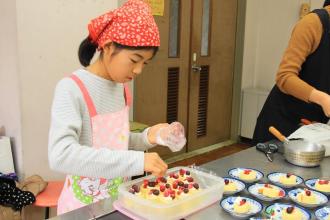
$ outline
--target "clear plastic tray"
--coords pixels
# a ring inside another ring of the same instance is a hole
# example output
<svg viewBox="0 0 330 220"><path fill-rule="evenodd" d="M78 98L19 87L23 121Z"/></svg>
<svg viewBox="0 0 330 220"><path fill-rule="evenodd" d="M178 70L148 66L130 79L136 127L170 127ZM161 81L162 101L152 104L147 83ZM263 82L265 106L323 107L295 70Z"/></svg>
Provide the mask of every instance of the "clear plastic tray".
<svg viewBox="0 0 330 220"><path fill-rule="evenodd" d="M128 191L133 184L142 185L144 180L154 180L155 176L148 176L127 182L120 185L118 201L124 209L125 209L136 215L145 219L155 219L159 220L166 219L180 219L208 206L218 201L222 198L224 185L224 180L220 177L193 168L185 167L176 167L168 170L166 176L167 177L170 173L177 172L181 169L189 170L190 174L199 185L202 190L199 192L180 199L181 200L176 200L169 204L164 204L154 203L151 201L134 195Z"/></svg>

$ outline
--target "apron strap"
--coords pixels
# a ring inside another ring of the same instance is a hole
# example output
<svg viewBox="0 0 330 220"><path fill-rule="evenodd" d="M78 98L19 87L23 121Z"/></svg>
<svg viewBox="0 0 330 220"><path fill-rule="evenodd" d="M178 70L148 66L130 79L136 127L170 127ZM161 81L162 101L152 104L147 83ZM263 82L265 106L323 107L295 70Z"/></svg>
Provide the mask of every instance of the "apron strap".
<svg viewBox="0 0 330 220"><path fill-rule="evenodd" d="M128 86L125 82L124 85L124 90L125 102L128 107L130 107L132 103L132 97Z"/></svg>
<svg viewBox="0 0 330 220"><path fill-rule="evenodd" d="M92 100L86 88L83 83L76 75L72 74L71 76L70 74L70 78L72 78L76 83L79 87L83 95L83 97L87 105L90 117L91 118L97 115L96 109Z"/></svg>

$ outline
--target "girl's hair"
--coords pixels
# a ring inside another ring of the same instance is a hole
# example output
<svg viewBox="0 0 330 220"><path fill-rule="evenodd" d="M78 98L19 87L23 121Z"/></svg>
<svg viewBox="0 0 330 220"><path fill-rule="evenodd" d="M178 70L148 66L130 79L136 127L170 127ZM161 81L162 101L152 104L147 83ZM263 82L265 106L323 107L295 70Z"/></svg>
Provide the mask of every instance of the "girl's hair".
<svg viewBox="0 0 330 220"><path fill-rule="evenodd" d="M78 54L79 59L80 63L85 67L88 66L95 53L98 46L94 43L93 43L89 37L86 37L81 43L79 47ZM158 46L130 46L119 44L115 42L111 42L113 43L115 47L115 52L111 55L116 55L119 51L124 49L129 50L153 50L153 57L155 56L158 50ZM111 43L107 45L104 46L109 46ZM102 51L100 56L102 57Z"/></svg>
<svg viewBox="0 0 330 220"><path fill-rule="evenodd" d="M324 3L323 7L325 7L329 5L330 5L330 0L325 0Z"/></svg>

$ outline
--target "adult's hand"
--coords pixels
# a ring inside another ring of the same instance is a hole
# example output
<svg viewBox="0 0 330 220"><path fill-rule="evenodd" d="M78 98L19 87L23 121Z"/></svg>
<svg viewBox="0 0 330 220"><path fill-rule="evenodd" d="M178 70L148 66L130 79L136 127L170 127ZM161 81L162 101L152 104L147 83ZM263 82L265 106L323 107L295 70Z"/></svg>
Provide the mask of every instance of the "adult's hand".
<svg viewBox="0 0 330 220"><path fill-rule="evenodd" d="M320 91L316 89L313 89L310 96L309 100L312 102L317 104L321 106L325 115L328 117L330 117L330 95L324 92Z"/></svg>

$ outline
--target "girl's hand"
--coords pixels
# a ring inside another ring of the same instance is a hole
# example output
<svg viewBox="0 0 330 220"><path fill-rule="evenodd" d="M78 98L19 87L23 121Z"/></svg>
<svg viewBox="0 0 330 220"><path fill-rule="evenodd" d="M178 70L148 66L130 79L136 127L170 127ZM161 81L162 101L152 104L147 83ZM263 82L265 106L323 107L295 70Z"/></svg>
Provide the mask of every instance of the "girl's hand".
<svg viewBox="0 0 330 220"><path fill-rule="evenodd" d="M321 106L325 115L328 117L330 117L330 97L327 93L319 91L320 90L315 89L313 90L312 91L310 97L310 101L315 103Z"/></svg>
<svg viewBox="0 0 330 220"><path fill-rule="evenodd" d="M156 137L157 133L161 128L169 126L169 124L167 123L159 123L161 124L157 124L149 128L148 135L147 133L149 143L152 144L156 144Z"/></svg>
<svg viewBox="0 0 330 220"><path fill-rule="evenodd" d="M158 177L160 176L163 176L166 172L168 167L166 163L161 159L157 153L151 152L153 153L145 153L144 156L144 171L153 173L151 174Z"/></svg>

